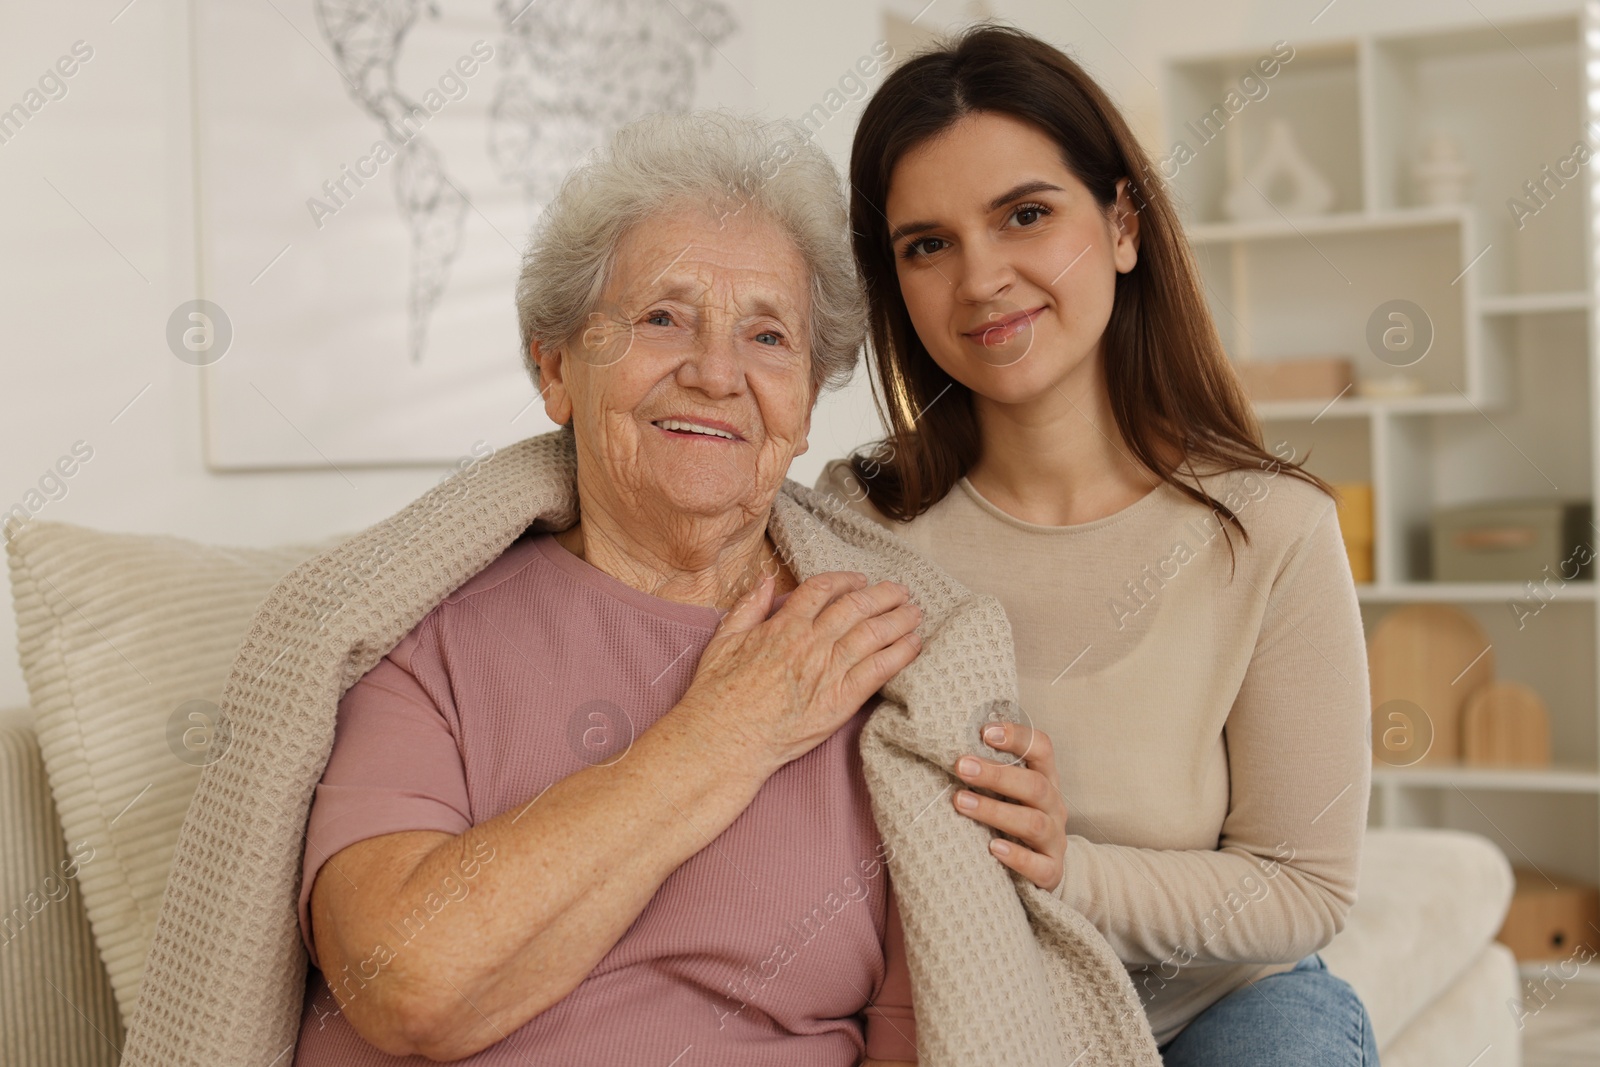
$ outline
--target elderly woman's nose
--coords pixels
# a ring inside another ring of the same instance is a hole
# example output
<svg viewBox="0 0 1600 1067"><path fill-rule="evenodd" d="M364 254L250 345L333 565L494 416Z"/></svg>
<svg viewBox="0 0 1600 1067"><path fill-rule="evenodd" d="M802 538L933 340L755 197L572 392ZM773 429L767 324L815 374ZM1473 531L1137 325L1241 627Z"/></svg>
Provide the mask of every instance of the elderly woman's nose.
<svg viewBox="0 0 1600 1067"><path fill-rule="evenodd" d="M701 332L688 355L678 368L678 380L680 385L698 389L712 396L726 395L741 391L744 385L744 366L736 350L734 338L725 330L714 329Z"/></svg>

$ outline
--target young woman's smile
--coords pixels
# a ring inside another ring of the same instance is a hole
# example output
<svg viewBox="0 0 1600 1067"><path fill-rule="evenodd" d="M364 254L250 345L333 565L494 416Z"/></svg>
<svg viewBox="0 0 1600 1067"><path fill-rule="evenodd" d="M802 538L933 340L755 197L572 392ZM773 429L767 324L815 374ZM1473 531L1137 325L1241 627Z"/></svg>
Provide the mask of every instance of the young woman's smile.
<svg viewBox="0 0 1600 1067"><path fill-rule="evenodd" d="M988 322L973 330L968 331L962 336L987 348L1003 347L1020 336L1031 336L1032 325L1046 309L1045 304L1029 310L1010 315L1002 315L998 312L990 312Z"/></svg>

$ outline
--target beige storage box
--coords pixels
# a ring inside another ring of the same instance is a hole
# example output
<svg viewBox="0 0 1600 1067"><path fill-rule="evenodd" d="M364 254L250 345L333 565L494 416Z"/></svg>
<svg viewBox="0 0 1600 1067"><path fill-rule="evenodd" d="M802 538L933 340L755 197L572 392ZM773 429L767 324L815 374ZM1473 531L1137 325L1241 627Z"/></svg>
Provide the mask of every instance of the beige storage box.
<svg viewBox="0 0 1600 1067"><path fill-rule="evenodd" d="M1341 356L1319 356L1245 361L1236 364L1239 375L1252 401L1322 400L1331 401L1354 385L1354 365L1351 359Z"/></svg>
<svg viewBox="0 0 1600 1067"><path fill-rule="evenodd" d="M1591 578L1594 549L1589 528L1592 510L1589 503L1546 499L1481 503L1435 510L1432 527L1433 578L1437 581L1464 582L1529 582L1585 580Z"/></svg>

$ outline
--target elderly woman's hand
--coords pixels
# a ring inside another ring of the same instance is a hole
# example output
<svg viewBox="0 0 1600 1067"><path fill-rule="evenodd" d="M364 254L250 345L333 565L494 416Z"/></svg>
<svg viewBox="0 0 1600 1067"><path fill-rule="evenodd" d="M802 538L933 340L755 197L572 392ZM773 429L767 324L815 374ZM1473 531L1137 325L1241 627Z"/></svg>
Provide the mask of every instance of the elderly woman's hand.
<svg viewBox="0 0 1600 1067"><path fill-rule="evenodd" d="M961 756L953 769L969 786L985 789L1007 799L995 799L971 790L959 790L953 799L958 811L1017 840L997 836L990 842L990 851L1004 865L1022 874L1042 889L1053 892L1062 880L1067 842L1068 809L1059 785L1052 744L1045 732L1019 723L990 723L983 727L982 738L990 747L1020 757L1020 761L996 761L972 755Z"/></svg>
<svg viewBox="0 0 1600 1067"><path fill-rule="evenodd" d="M773 771L818 746L854 715L877 690L918 655L922 642L914 630L922 616L905 586L885 580L869 586L864 575L854 572L825 572L804 580L769 619L775 589L770 576L727 613L700 660L696 675L675 712L695 715L714 728L716 736L729 739L743 758L755 757Z"/></svg>

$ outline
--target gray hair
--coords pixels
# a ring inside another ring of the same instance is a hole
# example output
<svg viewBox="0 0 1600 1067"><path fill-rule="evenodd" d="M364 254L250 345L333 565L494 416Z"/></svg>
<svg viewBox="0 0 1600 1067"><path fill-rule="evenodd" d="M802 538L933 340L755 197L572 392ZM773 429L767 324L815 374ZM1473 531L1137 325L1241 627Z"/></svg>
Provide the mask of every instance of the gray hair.
<svg viewBox="0 0 1600 1067"><path fill-rule="evenodd" d="M674 203L697 200L722 219L751 209L774 221L792 239L810 274L812 386L818 388L840 385L850 380L865 333L866 309L849 241L848 220L838 168L800 125L788 120L765 121L724 111L703 110L685 114L653 114L617 130L608 147L569 174L552 202L545 209L522 260L516 293L523 357L536 386L540 376L529 345L557 346L578 335L598 303L620 242L633 226Z"/></svg>

